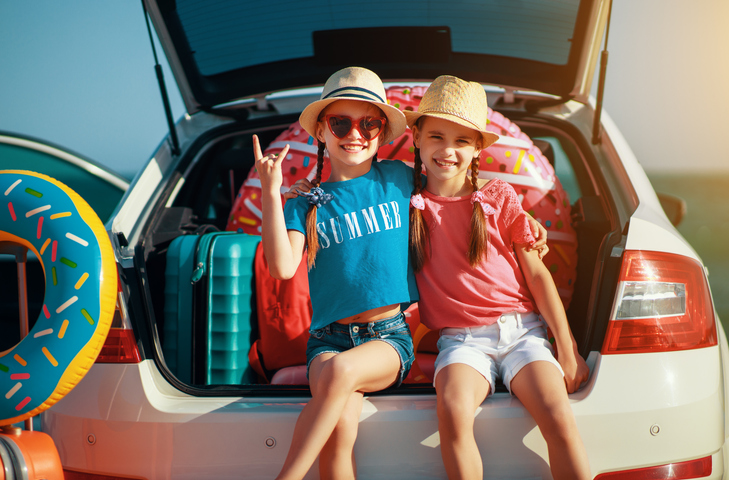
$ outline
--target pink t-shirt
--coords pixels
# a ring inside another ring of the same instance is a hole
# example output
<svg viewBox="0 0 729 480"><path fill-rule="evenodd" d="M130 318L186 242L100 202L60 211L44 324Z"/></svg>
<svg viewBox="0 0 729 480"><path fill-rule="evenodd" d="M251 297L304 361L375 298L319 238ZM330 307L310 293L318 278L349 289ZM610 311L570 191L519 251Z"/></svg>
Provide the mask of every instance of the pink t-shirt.
<svg viewBox="0 0 729 480"><path fill-rule="evenodd" d="M483 193L481 204L485 210L489 236L486 260L473 269L469 264L467 256L472 209L471 196L457 197L439 197L423 191L423 197L425 205L424 218L429 227L432 256L427 258L423 269L416 277L420 296L419 307L422 323L431 329L450 327L472 327L494 324L503 313L535 311L535 305L517 261L512 245L516 243L531 244L535 242L526 215L512 186L499 179L494 179L479 190Z"/></svg>

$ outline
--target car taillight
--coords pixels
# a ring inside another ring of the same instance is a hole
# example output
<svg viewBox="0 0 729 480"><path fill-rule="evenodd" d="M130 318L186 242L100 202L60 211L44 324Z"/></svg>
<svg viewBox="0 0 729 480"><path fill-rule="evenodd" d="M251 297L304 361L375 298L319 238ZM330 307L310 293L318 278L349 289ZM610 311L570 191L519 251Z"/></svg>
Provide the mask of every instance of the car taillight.
<svg viewBox="0 0 729 480"><path fill-rule="evenodd" d="M673 463L659 466L647 467L631 470L604 473L596 476L594 480L647 480L668 479L675 480L699 478L709 476L712 472L712 460L710 456L702 458L678 463Z"/></svg>
<svg viewBox="0 0 729 480"><path fill-rule="evenodd" d="M124 476L108 475L96 473L81 472L79 471L64 469L64 480L147 480L143 477L136 477Z"/></svg>
<svg viewBox="0 0 729 480"><path fill-rule="evenodd" d="M624 254L616 298L602 350L602 354L616 354L662 352L702 348L717 345L717 336L712 301L702 266L694 260L684 256L661 252L627 250Z"/></svg>
<svg viewBox="0 0 729 480"><path fill-rule="evenodd" d="M141 359L134 334L132 329L111 328L99 355L96 360L96 363L139 363Z"/></svg>
<svg viewBox="0 0 729 480"><path fill-rule="evenodd" d="M115 311L113 320L109 333L95 363L137 363L141 362L141 358L133 330L127 316L125 305L121 289L121 281L119 281Z"/></svg>

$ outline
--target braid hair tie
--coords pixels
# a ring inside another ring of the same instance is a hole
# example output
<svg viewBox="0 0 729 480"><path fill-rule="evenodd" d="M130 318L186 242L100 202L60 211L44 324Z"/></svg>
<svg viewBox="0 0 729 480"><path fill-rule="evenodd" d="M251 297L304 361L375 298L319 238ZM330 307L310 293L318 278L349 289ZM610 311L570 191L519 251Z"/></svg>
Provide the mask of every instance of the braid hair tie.
<svg viewBox="0 0 729 480"><path fill-rule="evenodd" d="M300 190L294 190L300 196L307 197L308 202L312 205L314 205L318 208L320 208L327 203L328 203L335 197L331 194L325 193L323 189L319 187L314 187L308 192L304 192Z"/></svg>
<svg viewBox="0 0 729 480"><path fill-rule="evenodd" d="M483 192L479 190L475 192L471 195L471 201L470 199L471 204L478 202L481 206L483 210L485 215L492 215L496 213L495 209L491 205L486 202L486 198Z"/></svg>
<svg viewBox="0 0 729 480"><path fill-rule="evenodd" d="M410 203L413 207L419 210L424 210L425 206L424 204L424 200L421 194L411 195Z"/></svg>

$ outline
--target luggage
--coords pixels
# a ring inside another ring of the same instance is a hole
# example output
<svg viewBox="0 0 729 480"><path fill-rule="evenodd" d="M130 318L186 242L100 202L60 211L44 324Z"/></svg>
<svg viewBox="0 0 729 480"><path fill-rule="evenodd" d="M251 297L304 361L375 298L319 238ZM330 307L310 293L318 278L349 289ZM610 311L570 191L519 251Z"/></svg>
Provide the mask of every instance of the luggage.
<svg viewBox="0 0 729 480"><path fill-rule="evenodd" d="M306 349L311 322L312 310L309 292L306 256L304 255L295 274L291 279L282 281L271 278L261 245L259 244L254 263L258 316L258 338L254 343L250 351L249 358L251 365L264 382L279 383L273 380L273 375L276 371L299 365L306 365ZM303 379L299 383L306 384L305 369Z"/></svg>
<svg viewBox="0 0 729 480"><path fill-rule="evenodd" d="M16 427L6 426L0 429L0 479L55 480L64 480L64 473L57 448L50 436L42 432L28 431L23 431Z"/></svg>
<svg viewBox="0 0 729 480"><path fill-rule="evenodd" d="M173 240L168 249L165 276L165 297L162 348L168 368L181 381L191 385L236 384L254 383L256 374L248 364L248 355L256 322L253 271L253 264L260 237L234 232L214 232L197 235L184 235Z"/></svg>

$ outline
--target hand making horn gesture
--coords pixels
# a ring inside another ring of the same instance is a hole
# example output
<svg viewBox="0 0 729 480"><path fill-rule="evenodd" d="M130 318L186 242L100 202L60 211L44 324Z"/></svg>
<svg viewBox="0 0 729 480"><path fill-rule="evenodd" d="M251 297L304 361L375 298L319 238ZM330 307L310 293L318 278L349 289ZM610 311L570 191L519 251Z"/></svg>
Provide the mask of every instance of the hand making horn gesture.
<svg viewBox="0 0 729 480"><path fill-rule="evenodd" d="M286 156L290 147L288 144L277 154L269 154L264 156L261 149L259 139L257 135L253 135L253 144L256 170L258 171L261 182L262 190L274 189L280 192L283 181L283 176L281 163Z"/></svg>

